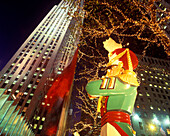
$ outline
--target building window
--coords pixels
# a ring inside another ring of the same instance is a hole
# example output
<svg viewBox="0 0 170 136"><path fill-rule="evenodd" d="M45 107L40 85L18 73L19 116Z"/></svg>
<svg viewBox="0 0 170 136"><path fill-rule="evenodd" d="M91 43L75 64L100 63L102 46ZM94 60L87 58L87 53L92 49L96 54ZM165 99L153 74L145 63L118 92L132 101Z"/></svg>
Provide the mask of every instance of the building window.
<svg viewBox="0 0 170 136"><path fill-rule="evenodd" d="M150 109L153 110L154 109L153 106L150 106Z"/></svg>

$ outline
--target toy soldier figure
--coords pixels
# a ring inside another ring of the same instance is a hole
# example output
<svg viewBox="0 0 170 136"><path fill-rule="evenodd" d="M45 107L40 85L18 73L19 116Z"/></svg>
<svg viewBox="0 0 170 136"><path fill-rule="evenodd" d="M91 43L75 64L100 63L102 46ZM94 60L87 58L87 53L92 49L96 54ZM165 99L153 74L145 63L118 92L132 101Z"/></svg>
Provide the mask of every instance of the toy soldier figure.
<svg viewBox="0 0 170 136"><path fill-rule="evenodd" d="M133 52L128 49L124 48L119 44L118 44L113 40L110 37L109 39L104 42L103 41L105 49L109 52L108 57L109 57L109 61L107 65L108 68L106 76L102 77L102 79L89 82L86 87L86 89L89 95L93 97L100 97L99 100L101 115L101 136L134 136L135 134L131 126L130 116L132 113L137 93L137 86L138 88L139 84L137 81L136 75L133 69L137 67L138 63L138 60L136 56Z"/></svg>

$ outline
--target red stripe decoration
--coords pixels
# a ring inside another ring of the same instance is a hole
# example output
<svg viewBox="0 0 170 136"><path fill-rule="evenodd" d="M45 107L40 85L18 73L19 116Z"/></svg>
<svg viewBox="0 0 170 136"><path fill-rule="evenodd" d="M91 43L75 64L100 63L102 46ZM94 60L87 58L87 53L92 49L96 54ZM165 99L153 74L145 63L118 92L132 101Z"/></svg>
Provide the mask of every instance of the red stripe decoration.
<svg viewBox="0 0 170 136"><path fill-rule="evenodd" d="M110 111L106 113L105 112L104 116L102 116L101 122L101 126L103 126L107 123L109 123L116 128L116 129L120 134L124 136L128 136L121 127L117 124L114 122L119 122L126 123L130 125L131 125L130 116L129 114L119 111Z"/></svg>

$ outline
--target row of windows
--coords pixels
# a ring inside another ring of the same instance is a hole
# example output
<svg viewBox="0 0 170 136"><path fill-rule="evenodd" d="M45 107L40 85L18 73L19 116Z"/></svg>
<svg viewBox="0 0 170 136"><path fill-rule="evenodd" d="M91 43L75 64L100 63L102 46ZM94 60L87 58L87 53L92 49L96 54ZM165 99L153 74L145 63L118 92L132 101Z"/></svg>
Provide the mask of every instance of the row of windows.
<svg viewBox="0 0 170 136"><path fill-rule="evenodd" d="M155 59L147 57L143 57L142 60L142 62L144 62L152 64L156 64L169 67L170 65L170 63L167 61Z"/></svg>
<svg viewBox="0 0 170 136"><path fill-rule="evenodd" d="M167 111L165 107L161 107L157 106L156 107L151 105L137 104L136 108L144 110L146 109L151 110L152 110L156 111L154 110L159 111L167 112ZM170 113L170 108L166 108L169 110L168 113L169 111Z"/></svg>

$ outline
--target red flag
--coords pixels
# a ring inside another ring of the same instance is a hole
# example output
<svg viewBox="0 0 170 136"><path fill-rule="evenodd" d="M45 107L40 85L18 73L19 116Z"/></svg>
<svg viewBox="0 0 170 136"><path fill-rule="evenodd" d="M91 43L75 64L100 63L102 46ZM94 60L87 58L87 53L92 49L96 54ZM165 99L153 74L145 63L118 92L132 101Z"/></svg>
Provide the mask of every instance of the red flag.
<svg viewBox="0 0 170 136"><path fill-rule="evenodd" d="M57 130L59 121L62 108L63 99L66 93L69 92L70 89L73 81L74 75L77 59L78 49L77 49L71 63L70 64L67 68L65 68L61 75L60 74L54 82L50 89L49 89L47 93L47 97L45 100L45 105L48 111L45 122L44 121L43 134L51 136L56 135ZM46 105L49 104L50 104L50 106Z"/></svg>
<svg viewBox="0 0 170 136"><path fill-rule="evenodd" d="M54 82L50 89L48 91L47 95L47 99L45 101L45 105L50 104L49 109L49 113L55 102L58 101L58 97L63 98L65 95L70 89L73 81L74 75L77 59L78 49L77 49L73 58L72 61L69 66L64 69L61 75L60 74Z"/></svg>

